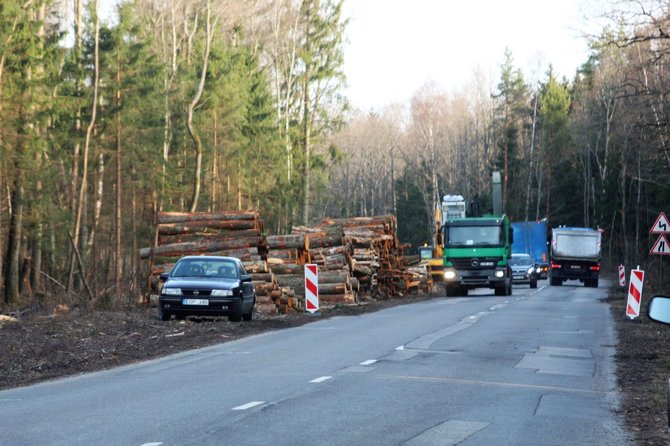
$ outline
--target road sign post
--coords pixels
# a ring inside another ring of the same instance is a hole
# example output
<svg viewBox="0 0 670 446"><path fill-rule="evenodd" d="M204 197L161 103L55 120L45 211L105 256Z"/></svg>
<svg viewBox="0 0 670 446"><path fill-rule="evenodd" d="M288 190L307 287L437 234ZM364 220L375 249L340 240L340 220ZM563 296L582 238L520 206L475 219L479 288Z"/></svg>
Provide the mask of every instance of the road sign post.
<svg viewBox="0 0 670 446"><path fill-rule="evenodd" d="M318 315L319 306L318 291L318 270L316 264L307 264L304 266L305 286L305 307L306 311L313 315Z"/></svg>
<svg viewBox="0 0 670 446"><path fill-rule="evenodd" d="M670 255L670 246L666 234L670 234L670 222L664 212L660 212L650 230L650 234L660 234L650 250L650 254L663 256L666 255ZM663 283L663 262L661 257L659 260L659 273L658 278L660 287Z"/></svg>
<svg viewBox="0 0 670 446"><path fill-rule="evenodd" d="M625 267L622 263L620 266L619 264L619 286L621 287L625 287L626 283L625 276Z"/></svg>
<svg viewBox="0 0 670 446"><path fill-rule="evenodd" d="M643 270L633 269L630 274L628 297L626 308L626 315L632 320L639 316L642 293L645 273Z"/></svg>

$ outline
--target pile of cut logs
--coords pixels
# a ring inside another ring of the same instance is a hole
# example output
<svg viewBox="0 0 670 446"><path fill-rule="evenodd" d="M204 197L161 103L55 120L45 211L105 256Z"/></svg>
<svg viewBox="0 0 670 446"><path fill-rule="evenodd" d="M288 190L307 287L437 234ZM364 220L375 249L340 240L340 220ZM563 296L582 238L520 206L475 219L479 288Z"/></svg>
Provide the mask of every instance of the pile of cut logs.
<svg viewBox="0 0 670 446"><path fill-rule="evenodd" d="M264 237L262 236L263 226L258 213L254 211L224 211L215 213L201 212L186 213L182 212L162 212L158 213L157 243L155 247L144 248L140 249L140 258L151 260L151 275L149 281L150 289L154 292L158 289L159 273L170 271L179 258L186 255L217 255L238 257L245 262L257 262L263 259L267 250Z"/></svg>
<svg viewBox="0 0 670 446"><path fill-rule="evenodd" d="M402 253L407 246L400 244L397 238L397 223L394 215L384 215L380 216L344 218L338 219L326 219L322 221L322 227L341 226L343 230L345 243L351 247L352 254L350 263L353 277L357 282L360 291L365 292L377 297L387 298L393 296L399 296L420 290L427 290L430 286L427 274L423 274L417 270L408 270L406 259Z"/></svg>
<svg viewBox="0 0 670 446"><path fill-rule="evenodd" d="M304 265L311 262L318 265L320 305L325 307L341 304L355 303L359 298L400 296L406 293L430 290L430 276L414 257L403 256L404 246L397 241L395 217L389 215L373 217L359 217L339 219L324 219L320 225L313 227L294 227L291 234L262 236L263 224L256 211L225 211L213 213L160 212L158 216L158 246L140 249L140 258L151 260L150 290L158 293L160 273L170 271L180 257L186 255L220 255L238 257L252 277L257 296L256 310L262 313L273 314L304 309Z"/></svg>

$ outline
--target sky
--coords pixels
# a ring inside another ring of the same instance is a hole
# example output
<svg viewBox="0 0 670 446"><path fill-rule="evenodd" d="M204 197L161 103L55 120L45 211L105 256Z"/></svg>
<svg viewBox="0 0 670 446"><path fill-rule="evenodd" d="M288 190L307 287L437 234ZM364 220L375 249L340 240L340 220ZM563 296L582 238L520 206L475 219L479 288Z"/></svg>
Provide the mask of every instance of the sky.
<svg viewBox="0 0 670 446"><path fill-rule="evenodd" d="M514 66L521 69L527 82L535 82L547 72L550 62L557 76L571 79L579 66L588 59L588 46L583 34L594 24L584 19L585 15L591 17L597 9L597 2L586 0L344 0L344 16L351 19L346 31L345 62L344 68L348 84L347 95L353 106L364 111L377 110L391 103L408 104L411 97L427 82L433 82L446 92L453 92L472 83L477 70L493 78L496 85L506 47L511 50Z"/></svg>
<svg viewBox="0 0 670 446"><path fill-rule="evenodd" d="M609 0L344 0L343 16L351 19L346 29L345 60L344 68L348 85L346 94L353 106L364 111L377 110L394 103L408 104L412 96L427 82L432 82L448 93L465 87L473 82L476 70L491 78L494 87L499 78L499 68L503 61L506 47L511 50L515 67L522 69L526 81L533 83L542 78L551 64L557 76L572 79L577 69L588 57L588 46L584 33L600 29L593 19L603 8L600 4L607 4ZM103 18L109 16L118 0L100 0Z"/></svg>

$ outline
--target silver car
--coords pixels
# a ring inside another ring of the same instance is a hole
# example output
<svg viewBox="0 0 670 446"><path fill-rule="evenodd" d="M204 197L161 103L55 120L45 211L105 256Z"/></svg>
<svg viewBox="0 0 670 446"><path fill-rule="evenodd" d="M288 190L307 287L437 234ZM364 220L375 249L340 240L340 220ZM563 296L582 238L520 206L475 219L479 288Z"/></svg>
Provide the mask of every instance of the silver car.
<svg viewBox="0 0 670 446"><path fill-rule="evenodd" d="M509 263L512 270L512 277L513 283L528 283L531 288L537 288L538 272L534 261L530 255L526 254L512 254L512 256L509 260Z"/></svg>

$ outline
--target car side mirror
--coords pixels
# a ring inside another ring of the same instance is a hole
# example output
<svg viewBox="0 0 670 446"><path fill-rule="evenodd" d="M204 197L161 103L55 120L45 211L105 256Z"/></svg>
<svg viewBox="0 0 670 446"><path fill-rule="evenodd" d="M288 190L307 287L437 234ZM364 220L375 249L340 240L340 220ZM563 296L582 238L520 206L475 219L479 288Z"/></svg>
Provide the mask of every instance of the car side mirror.
<svg viewBox="0 0 670 446"><path fill-rule="evenodd" d="M242 274L240 277L240 281L243 282L252 282L252 279L250 275L246 274Z"/></svg>
<svg viewBox="0 0 670 446"><path fill-rule="evenodd" d="M509 243L512 244L513 242L514 237L514 233L513 228L510 227L509 230Z"/></svg>
<svg viewBox="0 0 670 446"><path fill-rule="evenodd" d="M650 319L654 321L666 324L670 324L670 297L658 295L651 298L648 304L648 308L647 312Z"/></svg>
<svg viewBox="0 0 670 446"><path fill-rule="evenodd" d="M160 273L159 277L160 281L162 281L163 282L167 280L170 274L171 273L163 272L165 273Z"/></svg>

